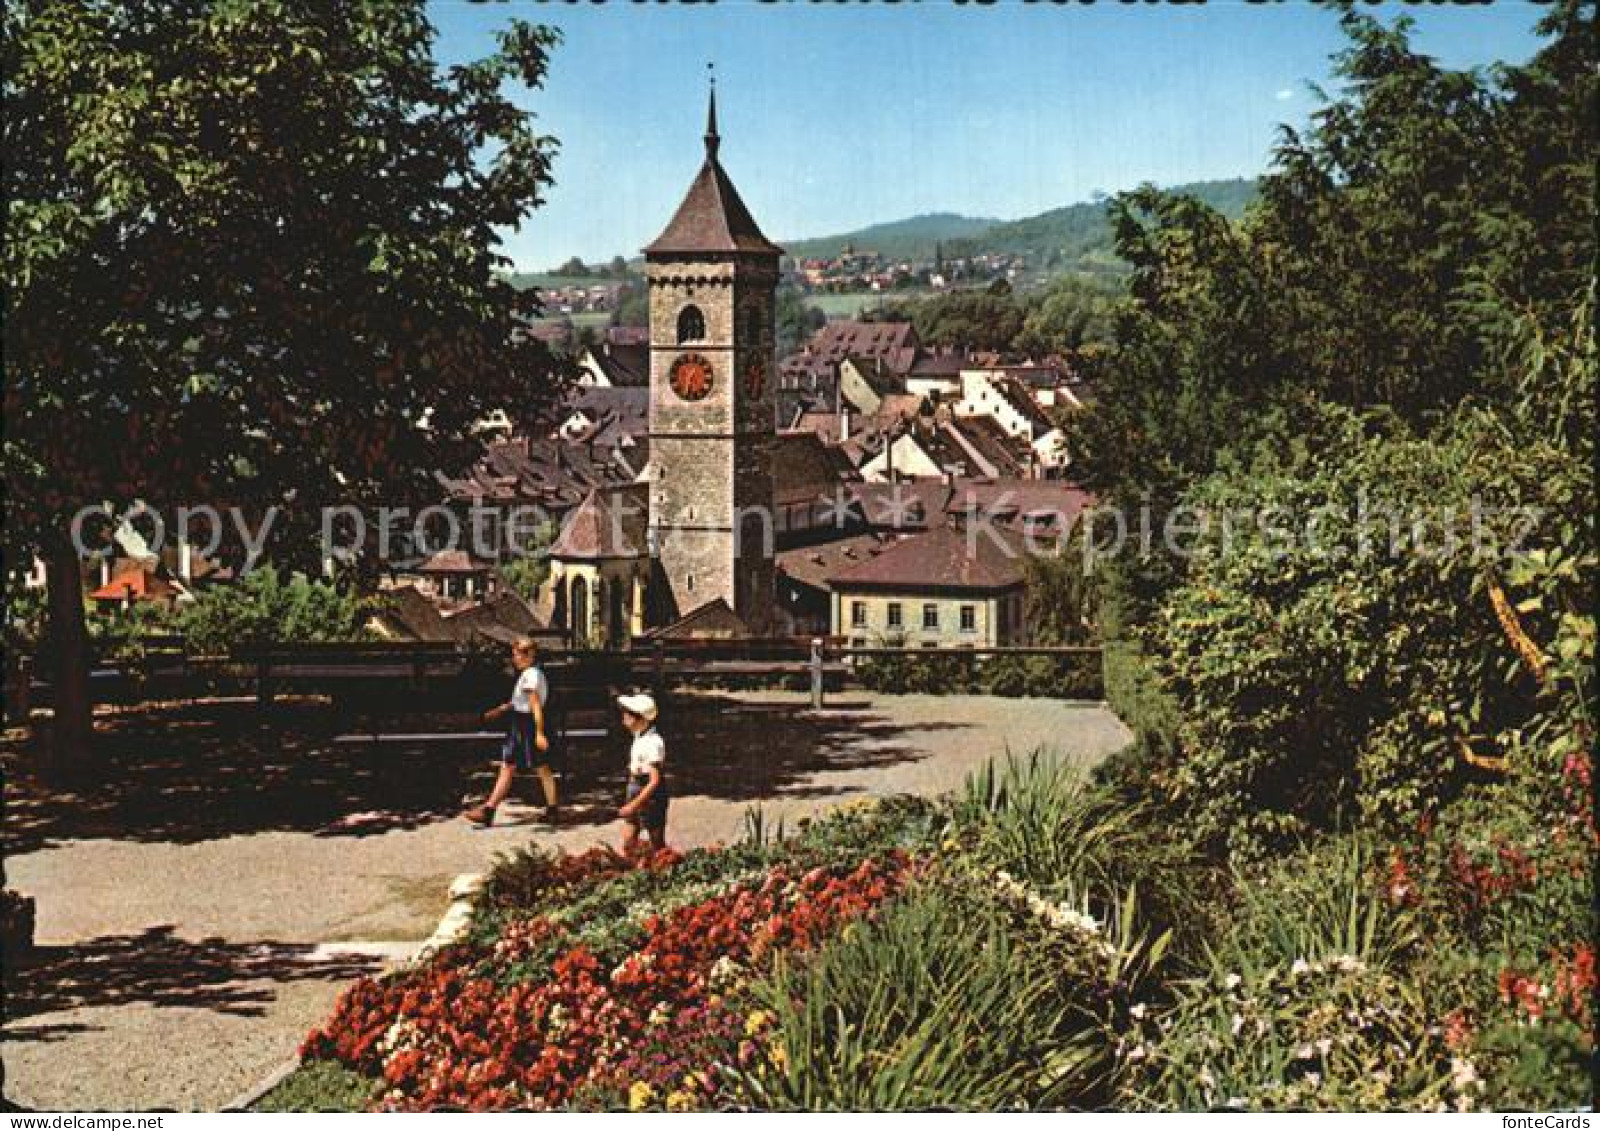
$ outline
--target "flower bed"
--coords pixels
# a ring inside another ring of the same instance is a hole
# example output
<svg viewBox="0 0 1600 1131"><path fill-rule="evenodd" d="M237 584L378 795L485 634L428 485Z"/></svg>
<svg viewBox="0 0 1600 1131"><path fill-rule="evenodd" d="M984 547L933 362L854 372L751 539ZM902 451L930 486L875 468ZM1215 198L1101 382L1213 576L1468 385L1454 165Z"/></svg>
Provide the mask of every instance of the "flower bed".
<svg viewBox="0 0 1600 1131"><path fill-rule="evenodd" d="M642 941L610 969L588 943L569 944L572 929L545 916L529 916L507 927L487 954L467 946L444 952L428 964L397 977L359 982L343 995L329 1023L308 1037L301 1052L306 1059L328 1059L383 1080L380 1105L393 1110L543 1108L565 1105L578 1096L626 1093L635 1106L669 1096L701 1106L714 1100L721 1078L710 1064L713 1045L734 1064L750 1062L760 1028L727 1007L727 992L782 951L805 951L849 921L869 914L903 887L916 870L908 854L894 850L846 869L770 867L761 879L639 922ZM566 891L620 875L596 857L584 864L564 863L553 869ZM652 862L659 869L674 868L677 860ZM687 1042L670 1040L674 1032L694 1037Z"/></svg>

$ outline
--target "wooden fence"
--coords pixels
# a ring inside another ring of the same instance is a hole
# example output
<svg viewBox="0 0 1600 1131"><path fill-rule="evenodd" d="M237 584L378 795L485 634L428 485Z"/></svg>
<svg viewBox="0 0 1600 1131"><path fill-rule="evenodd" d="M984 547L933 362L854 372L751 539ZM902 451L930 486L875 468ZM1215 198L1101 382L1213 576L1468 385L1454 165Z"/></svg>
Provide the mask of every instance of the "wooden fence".
<svg viewBox="0 0 1600 1131"><path fill-rule="evenodd" d="M97 701L127 702L224 694L253 695L266 707L277 695L298 693L424 697L439 693L468 702L501 693L506 673L503 651L467 651L452 643L361 642L240 648L224 656L192 656L170 645L145 649L141 658L113 665L95 664L91 685ZM978 665L997 658L1098 657L1101 649L1091 646L1054 646L920 649L847 646L842 638L775 638L754 640L640 641L627 651L567 650L548 652L542 663L557 686L594 692L633 687L668 688L778 681L805 685L815 708L825 706L827 690L853 682L862 664L891 660L900 665ZM50 702L50 686L22 668L22 686L8 689L8 705L16 694L23 712Z"/></svg>

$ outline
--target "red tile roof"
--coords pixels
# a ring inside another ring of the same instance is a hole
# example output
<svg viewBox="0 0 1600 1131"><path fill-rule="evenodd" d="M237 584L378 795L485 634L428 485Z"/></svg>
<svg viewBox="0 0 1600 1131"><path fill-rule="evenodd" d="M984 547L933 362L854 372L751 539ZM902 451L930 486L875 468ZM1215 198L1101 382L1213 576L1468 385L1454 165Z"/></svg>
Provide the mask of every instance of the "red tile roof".
<svg viewBox="0 0 1600 1131"><path fill-rule="evenodd" d="M875 557L893 542L890 538L874 533L868 533L815 545L780 551L776 557L777 568L786 577L816 589L827 589L829 576Z"/></svg>
<svg viewBox="0 0 1600 1131"><path fill-rule="evenodd" d="M648 551L648 486L642 482L619 486L597 488L568 516L550 552L552 558L574 560L591 560L607 558L630 558L642 556Z"/></svg>
<svg viewBox="0 0 1600 1131"><path fill-rule="evenodd" d="M90 599L98 601L168 601L178 593L172 584L147 567L137 567L119 572L109 581L91 593Z"/></svg>
<svg viewBox="0 0 1600 1131"><path fill-rule="evenodd" d="M797 430L777 434L772 443L774 501L779 504L834 497L841 484L859 478L847 456L836 447L829 446L813 431Z"/></svg>
<svg viewBox="0 0 1600 1131"><path fill-rule="evenodd" d="M981 526L971 530L943 526L894 542L874 557L831 573L827 579L830 589L883 589L929 591L963 590L993 592L1009 589L1022 584L1022 553L1005 533L992 526Z"/></svg>

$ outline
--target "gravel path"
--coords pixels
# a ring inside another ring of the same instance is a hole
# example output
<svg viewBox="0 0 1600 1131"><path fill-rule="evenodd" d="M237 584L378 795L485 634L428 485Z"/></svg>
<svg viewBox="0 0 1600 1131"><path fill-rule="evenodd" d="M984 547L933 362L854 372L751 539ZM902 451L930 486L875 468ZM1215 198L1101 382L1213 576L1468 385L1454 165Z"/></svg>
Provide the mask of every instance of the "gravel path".
<svg viewBox="0 0 1600 1131"><path fill-rule="evenodd" d="M216 1109L292 1056L303 1034L326 1015L343 983L410 954L443 914L449 880L530 839L572 850L614 839L623 752L619 741L573 755L568 820L554 829L521 804L508 806L494 830L476 831L454 816L464 788L486 786L482 749L334 746L315 728L292 737L241 732L237 718L199 713L130 730L111 745L108 781L81 797L13 787L6 818L6 884L39 898L38 955L8 980L4 1094L12 1103L43 1110ZM793 693L683 696L665 720L675 789L669 832L678 847L735 840L752 805L788 822L858 796L952 790L987 757L1045 747L1088 765L1128 742L1127 729L1105 708L1038 700L846 694L815 714ZM163 762L148 753L163 740L182 749Z"/></svg>

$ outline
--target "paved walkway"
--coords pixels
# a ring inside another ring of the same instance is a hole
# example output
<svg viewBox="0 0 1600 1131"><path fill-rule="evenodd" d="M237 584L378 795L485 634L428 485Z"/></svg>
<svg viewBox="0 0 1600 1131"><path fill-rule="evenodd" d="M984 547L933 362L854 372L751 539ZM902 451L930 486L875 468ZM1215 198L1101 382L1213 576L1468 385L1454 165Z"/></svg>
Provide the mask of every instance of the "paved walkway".
<svg viewBox="0 0 1600 1131"><path fill-rule="evenodd" d="M494 855L529 840L575 849L614 839L621 745L573 758L571 816L559 830L539 824L527 807L512 805L492 831L475 831L453 814L484 753L468 748L333 745L325 732L259 734L222 715L195 710L111 736L106 779L82 797L22 789L7 804L7 885L39 898L39 955L8 982L10 1019L4 1030L5 1095L33 1109L215 1109L293 1056L301 1036L326 1015L344 982L409 954L436 924L454 874L485 869ZM808 711L802 697L777 692L688 697L675 703L667 731L676 792L669 831L679 847L735 840L751 805L790 822L854 796L944 792L989 757L1046 746L1087 765L1126 743L1129 734L1108 710L1047 701L846 694L822 713ZM162 761L149 753L164 741L178 749Z"/></svg>

